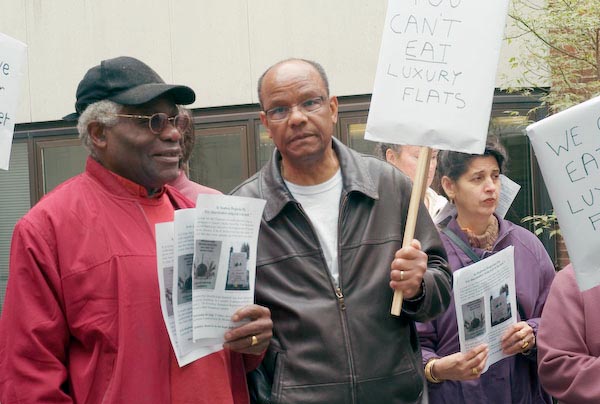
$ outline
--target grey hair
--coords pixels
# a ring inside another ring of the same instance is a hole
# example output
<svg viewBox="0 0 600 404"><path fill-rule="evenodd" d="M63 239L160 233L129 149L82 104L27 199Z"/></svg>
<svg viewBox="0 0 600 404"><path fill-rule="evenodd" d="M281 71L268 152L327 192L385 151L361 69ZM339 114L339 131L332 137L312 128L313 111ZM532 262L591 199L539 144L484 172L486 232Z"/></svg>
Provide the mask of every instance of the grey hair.
<svg viewBox="0 0 600 404"><path fill-rule="evenodd" d="M384 143L377 143L375 147L375 155L380 158L384 160L386 160L386 153L389 148L397 153L401 152L400 151L402 146L398 144Z"/></svg>
<svg viewBox="0 0 600 404"><path fill-rule="evenodd" d="M96 121L108 127L116 125L118 118L116 115L121 111L123 105L121 105L109 100L102 100L89 105L80 116L78 122L77 127L80 139L84 147L86 147L92 156L96 155L88 132L88 126L92 121Z"/></svg>

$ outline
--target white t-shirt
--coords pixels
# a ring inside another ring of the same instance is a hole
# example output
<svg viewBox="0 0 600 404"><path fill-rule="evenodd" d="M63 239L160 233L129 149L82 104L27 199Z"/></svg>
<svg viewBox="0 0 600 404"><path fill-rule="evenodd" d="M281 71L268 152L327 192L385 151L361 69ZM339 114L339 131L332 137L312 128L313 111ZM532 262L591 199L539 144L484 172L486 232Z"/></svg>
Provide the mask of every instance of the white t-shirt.
<svg viewBox="0 0 600 404"><path fill-rule="evenodd" d="M294 197L301 205L303 209L310 219L311 223L317 234L320 243L330 272L337 286L339 280L339 275L337 247L338 243L338 225L339 207L342 188L342 179L341 170L338 169L335 175L328 180L320 184L308 186L301 186L285 181L286 185Z"/></svg>

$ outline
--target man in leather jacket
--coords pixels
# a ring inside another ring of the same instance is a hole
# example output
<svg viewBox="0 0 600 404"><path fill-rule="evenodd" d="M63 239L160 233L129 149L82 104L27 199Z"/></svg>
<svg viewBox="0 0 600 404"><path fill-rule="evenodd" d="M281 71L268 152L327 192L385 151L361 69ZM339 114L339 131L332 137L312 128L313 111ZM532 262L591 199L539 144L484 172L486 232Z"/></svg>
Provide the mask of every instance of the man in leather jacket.
<svg viewBox="0 0 600 404"><path fill-rule="evenodd" d="M257 261L256 302L271 309L273 324L273 338L259 370L252 374L250 382L251 396L255 402L286 403L419 403L422 397L423 377L419 345L414 322L431 320L445 310L450 301L451 278L442 244L424 205L420 207L414 241L402 249L402 242L411 190L411 181L397 169L374 157L358 154L332 137L338 109L337 98L329 95L327 78L320 64L302 59L289 59L268 68L259 81L258 88L262 110L260 117L276 147L273 157L262 170L235 189L234 194L267 199L260 230ZM400 317L391 316L390 309L394 289L403 292L404 300Z"/></svg>

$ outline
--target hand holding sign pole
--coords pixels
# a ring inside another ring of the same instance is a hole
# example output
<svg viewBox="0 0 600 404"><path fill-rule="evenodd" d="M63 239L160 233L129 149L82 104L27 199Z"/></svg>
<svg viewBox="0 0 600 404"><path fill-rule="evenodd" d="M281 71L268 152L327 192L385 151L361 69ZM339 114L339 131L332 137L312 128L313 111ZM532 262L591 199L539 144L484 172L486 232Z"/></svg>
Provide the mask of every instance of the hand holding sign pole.
<svg viewBox="0 0 600 404"><path fill-rule="evenodd" d="M425 153L430 148L452 150L468 153L482 153L485 147L497 65L509 0L487 2L456 0L389 0L379 58L365 135L365 139L388 143L424 146L418 164L424 171L415 180L408 213L403 245L409 244L414 236L419 201L426 188L424 184L429 161ZM401 306L395 294L392 314L399 315Z"/></svg>
<svg viewBox="0 0 600 404"><path fill-rule="evenodd" d="M405 227L402 247L409 245L413 239L420 202L422 202L427 188L427 183L428 173L432 150L428 147L421 147L419 154L413 187L409 204L406 226ZM395 289L392 304L391 314L400 316L403 299L403 295L401 291Z"/></svg>

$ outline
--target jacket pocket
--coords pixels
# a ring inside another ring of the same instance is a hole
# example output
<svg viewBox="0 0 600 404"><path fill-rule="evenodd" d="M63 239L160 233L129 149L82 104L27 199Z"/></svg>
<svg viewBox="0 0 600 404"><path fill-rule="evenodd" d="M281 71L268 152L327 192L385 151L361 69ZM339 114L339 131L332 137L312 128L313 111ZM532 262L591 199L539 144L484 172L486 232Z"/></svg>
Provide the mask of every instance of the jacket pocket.
<svg viewBox="0 0 600 404"><path fill-rule="evenodd" d="M253 404L270 404L271 400L270 400L272 388L272 379L268 375L262 362L256 369L247 374L247 379L250 401Z"/></svg>
<svg viewBox="0 0 600 404"><path fill-rule="evenodd" d="M358 402L363 403L415 403L420 402L423 390L423 381L417 372L408 369L386 377L376 378L357 382Z"/></svg>
<svg viewBox="0 0 600 404"><path fill-rule="evenodd" d="M272 382L271 387L271 391L270 402L273 403L280 401L283 384L285 364L285 351L281 348L277 342L272 340L270 349L266 353L263 363L266 373L270 378Z"/></svg>

